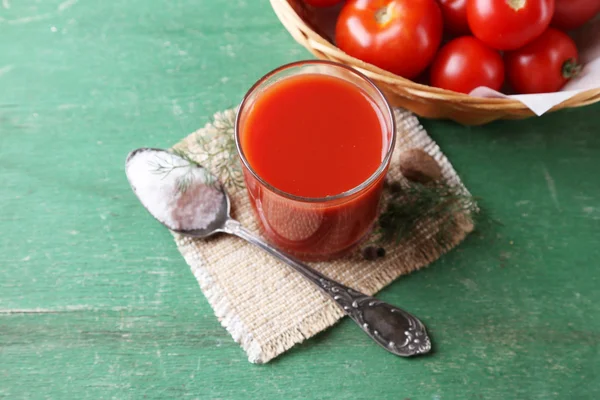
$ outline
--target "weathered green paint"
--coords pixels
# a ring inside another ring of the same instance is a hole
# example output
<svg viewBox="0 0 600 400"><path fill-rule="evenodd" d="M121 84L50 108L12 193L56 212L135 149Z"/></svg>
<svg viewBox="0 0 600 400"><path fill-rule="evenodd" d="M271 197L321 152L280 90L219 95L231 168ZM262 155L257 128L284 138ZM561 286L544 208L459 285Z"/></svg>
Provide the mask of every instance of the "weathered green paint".
<svg viewBox="0 0 600 400"><path fill-rule="evenodd" d="M130 192L122 168L127 151L140 146L166 147L207 122L212 113L238 103L246 89L262 74L283 63L310 57L284 30L265 1L154 0L104 1L78 0L3 0L0 4L0 338L0 398L100 399L105 398L216 398L427 399L596 399L600 397L600 301L598 261L600 257L600 106L594 106L519 122L499 122L485 127L465 128L449 122L425 121L426 127L453 161L466 183L501 223L471 236L462 246L423 271L396 282L380 294L383 299L410 309L429 324L437 350L430 358L397 359L375 346L347 320L267 365L253 366L217 321L167 232L151 219Z"/></svg>

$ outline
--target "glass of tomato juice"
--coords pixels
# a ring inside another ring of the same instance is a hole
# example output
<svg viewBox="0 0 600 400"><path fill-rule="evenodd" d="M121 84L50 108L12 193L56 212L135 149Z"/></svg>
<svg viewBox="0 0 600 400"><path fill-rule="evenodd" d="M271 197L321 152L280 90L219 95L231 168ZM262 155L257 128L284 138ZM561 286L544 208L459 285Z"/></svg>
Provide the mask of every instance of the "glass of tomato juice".
<svg viewBox="0 0 600 400"><path fill-rule="evenodd" d="M376 220L384 181L394 146L396 133L393 112L381 91L364 75L348 67L334 62L314 60L298 62L282 66L264 76L248 91L239 108L235 126L235 137L248 194L263 236L273 245L303 260L326 260L343 255L358 244L370 231Z"/></svg>

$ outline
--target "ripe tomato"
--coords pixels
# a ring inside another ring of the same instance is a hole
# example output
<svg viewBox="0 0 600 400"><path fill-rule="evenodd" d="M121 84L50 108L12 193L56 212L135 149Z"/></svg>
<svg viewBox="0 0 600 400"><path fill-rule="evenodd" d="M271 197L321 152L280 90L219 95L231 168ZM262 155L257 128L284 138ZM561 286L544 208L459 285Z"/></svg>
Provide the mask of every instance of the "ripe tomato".
<svg viewBox="0 0 600 400"><path fill-rule="evenodd" d="M342 9L336 25L335 38L337 46L347 54L396 74L410 79L415 77L426 68L433 58L441 42L443 27L442 14L438 5L434 0L348 0Z"/></svg>
<svg viewBox="0 0 600 400"><path fill-rule="evenodd" d="M554 0L468 0L467 9L468 22L473 34L489 46L499 50L513 50L523 46L540 35L548 27L554 11Z"/></svg>
<svg viewBox="0 0 600 400"><path fill-rule="evenodd" d="M555 0L555 12L550 25L563 30L572 30L580 27L600 12L600 0Z"/></svg>
<svg viewBox="0 0 600 400"><path fill-rule="evenodd" d="M310 5L317 7L327 7L332 6L341 2L343 0L304 0L304 2Z"/></svg>
<svg viewBox="0 0 600 400"><path fill-rule="evenodd" d="M444 45L438 53L432 64L430 74L430 82L432 86L464 93L468 93L480 86L486 86L495 90L500 90L504 81L504 63L499 53L495 50L490 48L476 38L469 36L465 36L453 40Z"/></svg>
<svg viewBox="0 0 600 400"><path fill-rule="evenodd" d="M505 54L506 71L508 79L515 91L525 94L557 92L571 78L579 72L580 67L577 63L578 59L578 52L574 41L566 34L553 28L548 28L541 36L522 48Z"/></svg>
<svg viewBox="0 0 600 400"><path fill-rule="evenodd" d="M447 32L453 35L466 35L470 34L470 30L467 19L467 0L438 0L443 16L444 26Z"/></svg>

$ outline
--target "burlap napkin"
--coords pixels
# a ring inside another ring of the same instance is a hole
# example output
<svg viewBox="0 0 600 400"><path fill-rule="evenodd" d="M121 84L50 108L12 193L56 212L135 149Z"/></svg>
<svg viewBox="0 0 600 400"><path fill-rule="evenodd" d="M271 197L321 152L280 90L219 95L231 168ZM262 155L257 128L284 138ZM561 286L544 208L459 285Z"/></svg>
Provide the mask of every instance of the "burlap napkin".
<svg viewBox="0 0 600 400"><path fill-rule="evenodd" d="M174 234L178 248L188 264L220 322L247 353L249 361L253 363L265 363L306 339L331 326L344 315L336 304L289 267L249 244L233 236L221 235L208 240L196 240ZM458 244L474 228L469 215L462 215L452 227L450 238L446 234L443 243L438 242L440 221L429 218L417 225L408 239L395 246L386 248L386 256L375 261L366 261L359 250L345 258L330 262L312 263L313 267L330 277L348 286L372 295L399 277L427 265ZM445 182L468 194L450 163L419 123L416 117L408 111L397 109L395 113L398 131L396 147L388 175L388 180L402 181L398 157L401 151L413 148L423 149L437 160L441 167ZM216 128L233 130L231 124L235 110L215 114L214 122L193 133L173 147L192 152L200 163L215 170L227 157L205 157L206 143L219 142L215 137ZM249 229L256 232L257 226L244 188L229 188L233 216Z"/></svg>

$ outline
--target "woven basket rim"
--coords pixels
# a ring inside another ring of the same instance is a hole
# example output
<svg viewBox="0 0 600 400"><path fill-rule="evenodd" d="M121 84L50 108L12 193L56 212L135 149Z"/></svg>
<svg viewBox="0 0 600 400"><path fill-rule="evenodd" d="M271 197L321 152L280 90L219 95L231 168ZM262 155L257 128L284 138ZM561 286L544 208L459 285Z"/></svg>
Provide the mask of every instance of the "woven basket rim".
<svg viewBox="0 0 600 400"><path fill-rule="evenodd" d="M351 56L345 53L310 27L296 12L288 0L270 0L272 7L280 21L293 37L297 41L318 57L317 52L325 54L332 59L348 64L361 72L371 79L386 84L392 85L406 93L420 98L432 100L442 100L448 102L465 105L474 109L487 110L500 110L514 112L524 112L531 113L530 109L524 104L516 99L476 97L415 82L397 75ZM574 107L586 105L600 101L600 88L586 90L550 109L555 110L567 107Z"/></svg>

